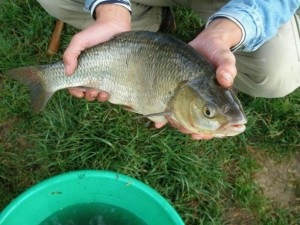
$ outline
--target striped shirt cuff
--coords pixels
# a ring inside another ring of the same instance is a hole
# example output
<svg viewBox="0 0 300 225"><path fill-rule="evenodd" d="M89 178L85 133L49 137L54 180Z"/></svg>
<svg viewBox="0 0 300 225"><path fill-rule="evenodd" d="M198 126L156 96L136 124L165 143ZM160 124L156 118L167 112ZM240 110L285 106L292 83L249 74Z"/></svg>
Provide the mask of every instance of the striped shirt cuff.
<svg viewBox="0 0 300 225"><path fill-rule="evenodd" d="M114 4L122 6L127 9L127 10L131 12L131 5L129 0L86 0L85 3L85 9L90 12L92 17L95 19L95 11L96 7L102 4Z"/></svg>

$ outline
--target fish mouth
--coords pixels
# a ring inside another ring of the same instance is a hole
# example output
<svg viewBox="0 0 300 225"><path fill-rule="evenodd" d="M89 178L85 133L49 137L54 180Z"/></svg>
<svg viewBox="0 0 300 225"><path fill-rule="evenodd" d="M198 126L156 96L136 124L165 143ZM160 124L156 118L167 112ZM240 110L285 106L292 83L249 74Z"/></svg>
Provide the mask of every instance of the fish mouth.
<svg viewBox="0 0 300 225"><path fill-rule="evenodd" d="M241 133L245 131L246 127L245 125L247 122L247 120L243 118L237 122L233 122L225 124L218 129L216 132L220 134L218 136L222 137L227 136L233 136Z"/></svg>
<svg viewBox="0 0 300 225"><path fill-rule="evenodd" d="M239 134L245 131L246 127L245 124L247 123L246 119L242 119L235 122L228 123L221 126L216 130L214 131L203 131L202 133L206 134L210 134L214 136L215 137L225 137L234 136ZM170 116L166 116L166 118L171 125L172 126L180 131L180 132L188 134L196 133L200 133L198 132L197 132L195 127L192 127L192 129L185 127L181 124L175 119Z"/></svg>
<svg viewBox="0 0 300 225"><path fill-rule="evenodd" d="M230 124L232 125L228 125L221 130L226 131L225 133L232 134L238 134L244 132L246 128L245 124Z"/></svg>

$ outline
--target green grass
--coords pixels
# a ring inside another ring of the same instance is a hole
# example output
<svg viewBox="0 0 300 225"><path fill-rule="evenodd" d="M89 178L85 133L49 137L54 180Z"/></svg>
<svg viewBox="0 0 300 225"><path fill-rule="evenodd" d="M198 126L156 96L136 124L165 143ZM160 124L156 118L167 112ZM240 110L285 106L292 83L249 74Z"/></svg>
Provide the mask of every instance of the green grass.
<svg viewBox="0 0 300 225"><path fill-rule="evenodd" d="M28 89L17 83L0 75L0 210L4 208L10 201L31 186L54 175L68 171L83 169L102 169L115 171L132 176L153 187L172 203L187 224L224 224L223 216L229 207L238 207L244 209L252 215L257 224L296 224L297 214L289 213L288 209L272 207L271 203L260 194L260 190L253 180L253 174L260 169L253 153L253 148L257 154L263 154L271 158L284 159L299 151L300 92L297 91L287 97L279 99L263 99L240 95L249 121L246 132L236 137L206 141L195 141L169 127L165 127L159 130L155 129L149 121L142 119L136 119L134 114L125 111L120 107L105 103L88 102L70 97L66 91L57 92L47 106L45 111L40 114L33 114L30 108ZM0 74L9 68L53 62L61 58L61 54L76 30L68 26L65 29L60 52L51 59L45 54L55 21L33 0L9 0L0 3ZM185 40L189 39L201 24L189 10L175 10L180 19L177 22L180 30L176 35Z"/></svg>

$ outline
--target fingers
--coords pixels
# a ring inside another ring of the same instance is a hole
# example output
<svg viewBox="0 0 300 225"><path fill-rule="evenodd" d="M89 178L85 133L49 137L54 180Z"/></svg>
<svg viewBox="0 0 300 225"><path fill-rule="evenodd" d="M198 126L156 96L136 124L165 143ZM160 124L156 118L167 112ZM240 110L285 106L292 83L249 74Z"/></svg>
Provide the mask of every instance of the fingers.
<svg viewBox="0 0 300 225"><path fill-rule="evenodd" d="M88 101L93 101L97 99L99 92L100 91L96 90L92 89L93 90L86 91L85 95L85 99Z"/></svg>
<svg viewBox="0 0 300 225"><path fill-rule="evenodd" d="M210 134L206 134L192 133L191 135L191 132L190 132L186 129L182 127L177 126L176 128L182 133L190 134L191 136L192 139L197 140L210 140L214 138L214 136ZM156 122L155 123L154 122L155 128L159 129L160 128L167 124L167 122ZM173 127L175 126L173 125L172 125Z"/></svg>
<svg viewBox="0 0 300 225"><path fill-rule="evenodd" d="M70 88L68 89L70 94L78 98L83 98L83 97L88 101L92 101L97 100L101 102L103 102L108 101L109 97L109 93L102 91L101 91L94 89L76 88Z"/></svg>
<svg viewBox="0 0 300 225"><path fill-rule="evenodd" d="M101 91L101 93L100 91L97 97L97 100L101 102L103 102L108 101L109 97L109 93Z"/></svg>
<svg viewBox="0 0 300 225"><path fill-rule="evenodd" d="M70 94L78 98L80 98L84 97L84 92L81 90L77 88L70 88L68 89Z"/></svg>
<svg viewBox="0 0 300 225"><path fill-rule="evenodd" d="M214 136L210 134L191 134L192 139L197 140L210 140L214 138Z"/></svg>
<svg viewBox="0 0 300 225"><path fill-rule="evenodd" d="M159 129L160 128L167 124L167 122L155 122L154 126L155 124L155 128Z"/></svg>
<svg viewBox="0 0 300 225"><path fill-rule="evenodd" d="M191 135L192 139L197 140L209 140L213 138L214 138L214 136L213 134L195 133L194 133L188 129L184 127L180 124L174 120L169 116L165 116L165 117L171 126L175 128L182 133ZM162 124L158 123L155 123L155 127L158 128L162 127L160 125ZM164 123L163 125L165 125Z"/></svg>

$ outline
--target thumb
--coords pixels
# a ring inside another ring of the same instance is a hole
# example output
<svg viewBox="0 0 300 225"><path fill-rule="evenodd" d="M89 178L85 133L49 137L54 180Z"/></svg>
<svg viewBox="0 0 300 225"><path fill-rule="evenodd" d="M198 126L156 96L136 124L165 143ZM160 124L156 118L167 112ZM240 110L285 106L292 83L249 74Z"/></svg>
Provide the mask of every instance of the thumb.
<svg viewBox="0 0 300 225"><path fill-rule="evenodd" d="M234 79L235 77L235 73L233 72L231 72L227 69L225 69L218 67L216 71L216 77L219 84L224 87L227 88L231 87L233 84Z"/></svg>
<svg viewBox="0 0 300 225"><path fill-rule="evenodd" d="M80 54L85 48L82 43L81 43L79 38L75 35L72 39L69 45L65 51L63 55L63 60L65 67L65 73L66 75L70 75L73 74L77 66L78 62L78 58Z"/></svg>
<svg viewBox="0 0 300 225"><path fill-rule="evenodd" d="M231 87L233 84L234 79L237 73L237 70L235 64L236 61L234 56L232 52L228 49L229 50L222 51L219 53L215 55L215 62L214 62L216 66L216 77L220 85L226 88Z"/></svg>

